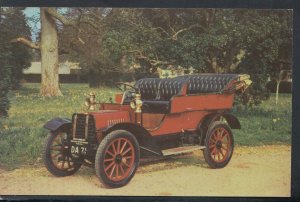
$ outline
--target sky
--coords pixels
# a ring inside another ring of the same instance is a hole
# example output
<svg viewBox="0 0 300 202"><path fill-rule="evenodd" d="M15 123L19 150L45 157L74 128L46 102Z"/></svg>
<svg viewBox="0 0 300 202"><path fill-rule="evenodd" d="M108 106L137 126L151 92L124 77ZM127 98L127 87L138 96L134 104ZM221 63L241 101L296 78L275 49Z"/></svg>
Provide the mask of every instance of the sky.
<svg viewBox="0 0 300 202"><path fill-rule="evenodd" d="M41 28L40 21L40 8L38 7L27 7L24 11L24 13L27 19L27 22L31 28L32 36L32 40L35 41ZM59 8L60 12L64 12L67 10L64 8Z"/></svg>
<svg viewBox="0 0 300 202"><path fill-rule="evenodd" d="M32 30L32 40L35 41L39 31L40 31L41 26L40 28L39 14L40 16L39 8L37 7L28 7L23 11L27 19L28 17L28 23ZM30 20L33 18L37 19L35 20L37 21Z"/></svg>

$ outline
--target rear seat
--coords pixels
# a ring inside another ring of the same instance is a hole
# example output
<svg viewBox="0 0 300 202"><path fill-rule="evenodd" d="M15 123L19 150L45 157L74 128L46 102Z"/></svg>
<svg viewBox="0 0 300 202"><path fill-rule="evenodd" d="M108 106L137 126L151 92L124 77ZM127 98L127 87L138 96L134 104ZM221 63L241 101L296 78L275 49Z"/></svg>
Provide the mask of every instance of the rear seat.
<svg viewBox="0 0 300 202"><path fill-rule="evenodd" d="M181 76L174 78L165 79L155 78L146 78L138 80L135 85L140 91L143 102L142 111L148 113L168 113L170 106L170 101L173 96L182 94L182 92L184 85L187 85L187 94L216 93L222 93L222 92L231 80L235 79L240 75L236 74L200 74L198 75L187 75Z"/></svg>
<svg viewBox="0 0 300 202"><path fill-rule="evenodd" d="M187 94L191 94L210 93L222 93L222 92L230 82L230 81L238 78L240 76L237 74L197 74L199 75L195 75L189 76L188 83L188 87Z"/></svg>

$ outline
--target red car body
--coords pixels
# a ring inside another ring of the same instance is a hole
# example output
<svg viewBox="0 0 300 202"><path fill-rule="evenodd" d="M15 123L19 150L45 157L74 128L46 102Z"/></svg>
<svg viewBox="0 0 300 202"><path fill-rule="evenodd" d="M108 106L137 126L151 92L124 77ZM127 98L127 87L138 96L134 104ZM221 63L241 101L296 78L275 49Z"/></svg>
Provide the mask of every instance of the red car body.
<svg viewBox="0 0 300 202"><path fill-rule="evenodd" d="M229 162L233 151L233 137L230 129L241 129L240 123L237 118L230 113L235 95L243 92L251 83L248 75L226 74L202 74L190 76L183 76L171 79L148 78L137 81L132 91L126 91L122 94L115 94L115 103L101 103L98 111L73 114L72 120L56 118L46 123L45 127L55 134L59 131L66 131L69 142L65 146L64 155L72 155L79 163L84 159L91 163L95 163L96 171L101 182L108 186L115 187L122 186L129 182L136 169L136 159L140 157L163 156L191 151L197 149L204 149L205 157L209 165L216 168L223 167ZM46 160L46 166L51 173L57 175L49 165L55 164L51 154L44 158L50 158L50 162ZM125 149L129 144L130 155L121 153L122 143ZM142 101L140 110L137 105L138 101ZM129 170L126 166L127 164L133 166ZM136 101L136 107L132 106L133 101ZM104 163L110 161L114 162L109 164ZM125 161L133 157L134 160ZM61 153L62 158L67 158ZM219 120L224 120L225 124ZM60 162L65 160L57 160Z"/></svg>

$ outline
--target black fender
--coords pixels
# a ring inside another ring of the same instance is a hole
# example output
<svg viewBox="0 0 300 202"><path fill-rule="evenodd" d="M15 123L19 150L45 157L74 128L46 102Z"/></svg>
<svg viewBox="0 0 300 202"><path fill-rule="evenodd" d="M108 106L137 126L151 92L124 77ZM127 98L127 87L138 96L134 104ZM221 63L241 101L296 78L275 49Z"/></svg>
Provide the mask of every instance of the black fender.
<svg viewBox="0 0 300 202"><path fill-rule="evenodd" d="M157 144L155 140L145 128L137 124L131 123L119 123L114 125L113 125L106 128L102 131L103 136L105 136L109 133L115 130L124 130L128 131L133 134L136 138L138 142L141 149L148 152L158 156L162 155L161 151Z"/></svg>
<svg viewBox="0 0 300 202"><path fill-rule="evenodd" d="M44 125L43 127L46 129L47 129L53 132L58 130L59 129L70 129L72 125L72 120L67 118L54 118L52 119L45 124Z"/></svg>
<svg viewBox="0 0 300 202"><path fill-rule="evenodd" d="M230 127L230 128L235 129L241 129L241 126L239 120L233 115L228 112L224 111L223 112L211 113L202 118L198 127L199 132L201 135L201 144L204 144L205 139L209 128L213 122L219 120L221 116L222 117L225 118L225 119Z"/></svg>
<svg viewBox="0 0 300 202"><path fill-rule="evenodd" d="M230 127L230 128L235 129L241 129L241 126L239 121L234 115L227 112L222 112L224 113L213 113L209 114L202 118L201 123L200 121L199 127L207 127L213 122L217 120L221 117L225 118L225 119Z"/></svg>
<svg viewBox="0 0 300 202"><path fill-rule="evenodd" d="M241 126L239 120L233 115L229 113L225 113L221 115L223 116L221 117L224 117L229 125L231 127L229 128L236 129L241 129Z"/></svg>

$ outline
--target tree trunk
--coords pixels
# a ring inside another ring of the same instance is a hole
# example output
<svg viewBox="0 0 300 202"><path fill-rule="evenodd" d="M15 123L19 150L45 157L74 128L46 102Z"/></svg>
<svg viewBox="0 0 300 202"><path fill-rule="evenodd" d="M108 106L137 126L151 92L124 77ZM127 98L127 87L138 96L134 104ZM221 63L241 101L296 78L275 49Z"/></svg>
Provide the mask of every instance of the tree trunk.
<svg viewBox="0 0 300 202"><path fill-rule="evenodd" d="M277 106L278 103L279 89L279 88L281 80L277 80L276 91L276 97L275 102Z"/></svg>
<svg viewBox="0 0 300 202"><path fill-rule="evenodd" d="M46 12L45 8L40 8L41 30L41 46L40 44L41 52L41 60L42 72L41 85L40 94L43 96L58 96L62 95L62 94L59 88L58 57L58 40L57 29L54 18Z"/></svg>

